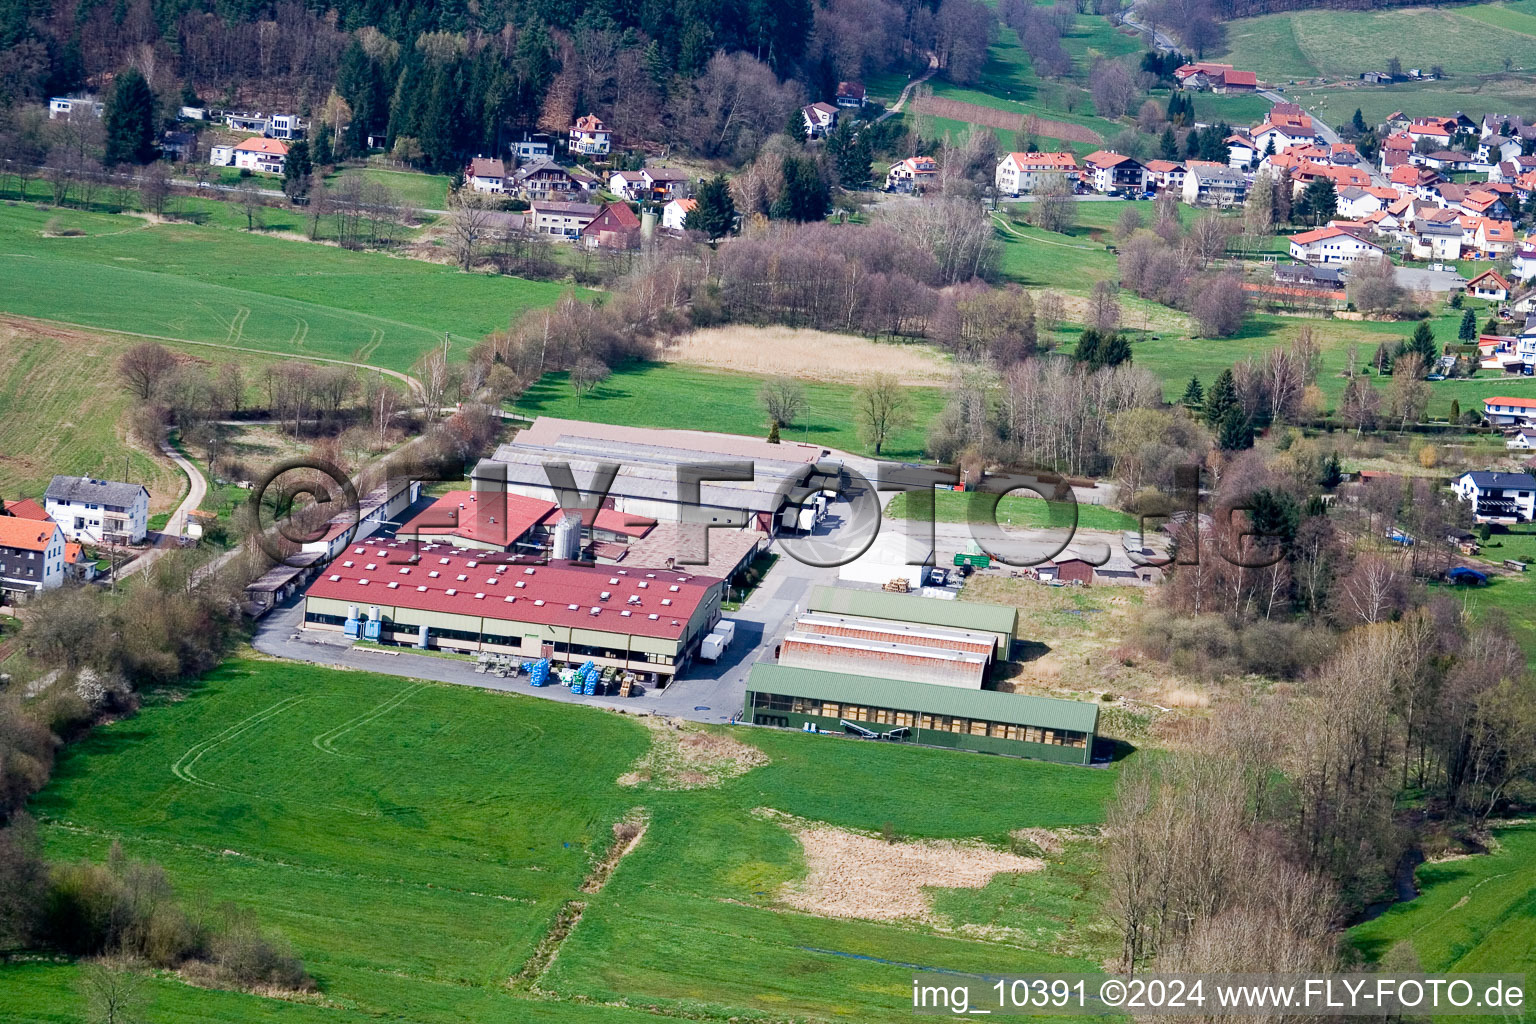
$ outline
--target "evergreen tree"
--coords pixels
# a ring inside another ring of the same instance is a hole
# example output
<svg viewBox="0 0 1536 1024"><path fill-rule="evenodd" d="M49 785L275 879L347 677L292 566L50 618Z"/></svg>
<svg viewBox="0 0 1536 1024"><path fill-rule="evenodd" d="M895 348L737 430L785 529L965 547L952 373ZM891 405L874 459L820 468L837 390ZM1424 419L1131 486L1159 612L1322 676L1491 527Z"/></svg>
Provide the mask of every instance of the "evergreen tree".
<svg viewBox="0 0 1536 1024"><path fill-rule="evenodd" d="M804 114L800 108L795 108L790 113L784 125L784 134L798 142L804 142L808 136L808 130Z"/></svg>
<svg viewBox="0 0 1536 1024"><path fill-rule="evenodd" d="M1203 133L1200 129L1196 129L1189 132L1186 138L1185 155L1186 159L1195 159L1199 158L1200 152L1201 136Z"/></svg>
<svg viewBox="0 0 1536 1024"><path fill-rule="evenodd" d="M770 216L775 219L805 222L823 220L830 206L830 193L815 160L810 157L786 157L783 163L783 184L780 192L770 209Z"/></svg>
<svg viewBox="0 0 1536 1024"><path fill-rule="evenodd" d="M1342 470L1341 461L1337 451L1331 451L1323 463L1318 483L1325 488L1335 488L1342 482Z"/></svg>
<svg viewBox="0 0 1536 1024"><path fill-rule="evenodd" d="M1097 366L1099 358L1100 336L1099 332L1094 328L1085 328L1080 335L1073 353L1074 358L1077 362Z"/></svg>
<svg viewBox="0 0 1536 1024"><path fill-rule="evenodd" d="M1177 141L1171 124L1165 128L1160 141L1160 155L1164 160L1176 161L1178 157Z"/></svg>
<svg viewBox="0 0 1536 1024"><path fill-rule="evenodd" d="M1452 292L1449 304L1453 309L1461 309L1464 304L1464 297L1461 291L1457 290Z"/></svg>
<svg viewBox="0 0 1536 1024"><path fill-rule="evenodd" d="M138 70L130 69L116 78L113 92L106 105L104 123L106 136L104 162L109 167L124 164L144 165L153 162L158 156L155 126L155 98L147 82Z"/></svg>
<svg viewBox="0 0 1536 1024"><path fill-rule="evenodd" d="M1357 134L1364 134L1367 130L1367 126L1360 108L1357 108L1352 117L1352 126Z"/></svg>
<svg viewBox="0 0 1536 1024"><path fill-rule="evenodd" d="M736 211L728 182L723 173L701 183L695 198L695 208L687 214L684 223L685 229L702 232L712 245L719 239L734 231Z"/></svg>
<svg viewBox="0 0 1536 1024"><path fill-rule="evenodd" d="M1218 431L1217 443L1219 448L1225 451L1237 451L1252 448L1254 441L1254 432L1251 424L1240 408L1234 404L1222 417Z"/></svg>
<svg viewBox="0 0 1536 1024"><path fill-rule="evenodd" d="M1192 376L1180 401L1183 406L1192 412L1198 414L1204 405L1204 390L1198 376Z"/></svg>
<svg viewBox="0 0 1536 1024"><path fill-rule="evenodd" d="M1453 398L1450 406L1449 421L1453 426L1461 421L1461 412L1459 399Z"/></svg>
<svg viewBox="0 0 1536 1024"><path fill-rule="evenodd" d="M1320 177L1310 182L1305 188L1293 214L1309 221L1315 225L1325 223L1335 217L1337 210L1337 194L1334 182L1330 178Z"/></svg>
<svg viewBox="0 0 1536 1024"><path fill-rule="evenodd" d="M1224 369L1217 378L1205 398L1203 409L1205 418L1208 425L1215 427L1223 423L1228 413L1238 407L1238 398L1234 375L1230 369Z"/></svg>
<svg viewBox="0 0 1536 1024"><path fill-rule="evenodd" d="M1102 342L1099 348L1098 366L1114 366L1131 363L1132 358L1132 351L1127 337L1123 334L1117 332Z"/></svg>
<svg viewBox="0 0 1536 1024"><path fill-rule="evenodd" d="M861 132L855 130L852 120L843 120L827 137L827 151L832 160L839 184L844 188L856 188L870 180L870 164L871 158L870 145Z"/></svg>
<svg viewBox="0 0 1536 1024"><path fill-rule="evenodd" d="M332 129L328 123L321 123L315 127L312 133L312 145L311 154L313 163L322 166L329 166L335 162L332 144Z"/></svg>
<svg viewBox="0 0 1536 1024"><path fill-rule="evenodd" d="M1469 308L1464 310L1458 333L1458 338L1462 343L1469 344L1476 342L1478 335L1477 326L1474 312Z"/></svg>
<svg viewBox="0 0 1536 1024"><path fill-rule="evenodd" d="M1502 329L1502 325L1496 316L1491 316L1483 326L1483 334L1498 335Z"/></svg>
<svg viewBox="0 0 1536 1024"><path fill-rule="evenodd" d="M308 194L309 179L313 169L308 144L305 140L297 140L290 145L284 168L283 192L292 200Z"/></svg>
<svg viewBox="0 0 1536 1024"><path fill-rule="evenodd" d="M769 433L767 437L767 443L780 445L781 441L779 424L775 421L771 425Z"/></svg>
<svg viewBox="0 0 1536 1024"><path fill-rule="evenodd" d="M1406 346L1406 351L1419 355L1422 359L1425 372L1431 372L1436 361L1441 353L1439 347L1435 342L1433 334L1428 321L1420 321Z"/></svg>

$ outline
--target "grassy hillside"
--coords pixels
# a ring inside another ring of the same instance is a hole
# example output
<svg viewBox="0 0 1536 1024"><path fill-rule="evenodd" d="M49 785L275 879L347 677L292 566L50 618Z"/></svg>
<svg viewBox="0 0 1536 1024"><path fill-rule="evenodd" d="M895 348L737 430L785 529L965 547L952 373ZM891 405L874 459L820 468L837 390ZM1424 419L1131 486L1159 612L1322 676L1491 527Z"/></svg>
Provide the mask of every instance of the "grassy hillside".
<svg viewBox="0 0 1536 1024"><path fill-rule="evenodd" d="M620 367L591 393L578 399L564 373L549 373L518 400L514 408L528 416L544 415L642 427L672 427L766 436L769 424L758 396L762 377L663 363L637 363ZM806 411L795 425L782 431L784 440L805 441L860 453L868 450L859 435L853 402L854 386L803 381L807 402ZM909 388L911 424L897 433L881 454L894 459L921 456L927 425L943 405L943 394L938 388Z"/></svg>
<svg viewBox="0 0 1536 1024"><path fill-rule="evenodd" d="M403 370L450 332L457 352L528 308L556 301L561 285L459 272L452 267L265 236L183 224L150 225L136 217L0 206L0 310L87 326L213 343L282 354L303 354L355 360Z"/></svg>
<svg viewBox="0 0 1536 1024"><path fill-rule="evenodd" d="M1396 55L1407 68L1440 65L1453 76L1504 71L1507 58L1515 71L1536 69L1536 4L1523 0L1513 4L1490 4L1464 8L1414 8L1361 12L1351 11L1305 10L1238 20L1227 24L1228 48L1223 60L1257 72L1262 80L1281 83L1319 76L1357 78L1360 72L1384 67L1387 59Z"/></svg>
<svg viewBox="0 0 1536 1024"><path fill-rule="evenodd" d="M1396 944L1407 941L1428 973L1530 972L1536 969L1536 828L1526 826L1495 831L1497 849L1491 854L1420 866L1416 876L1422 895L1409 903L1397 905L1375 920L1357 926L1348 933L1349 942L1369 960L1380 961ZM1536 1019L1536 1014L1528 1007L1522 1020Z"/></svg>
<svg viewBox="0 0 1536 1024"><path fill-rule="evenodd" d="M757 1014L906 1020L907 963L977 971L1087 969L1097 893L1081 859L1067 855L1034 874L1005 876L944 906L946 926L837 920L781 909L775 892L805 871L799 845L781 826L752 813L763 806L843 827L1001 842L1013 828L1073 826L1097 822L1114 781L1114 772L750 729L734 730L771 760L717 789L674 791L624 788L615 781L646 748L651 734L634 719L539 699L307 666L236 659L187 694L152 702L137 718L107 727L67 752L51 786L33 803L50 856L102 858L115 840L129 856L159 860L190 904L207 907L234 900L291 940L322 987L326 1020L631 1022L640 1012L578 1004L576 996L697 1009L708 1018ZM548 998L520 1000L505 987L607 843L610 824L638 805L651 813L647 836L590 906L541 984ZM12 1019L78 1021L73 966L34 963L0 967L0 1016ZM156 983L155 1020L312 1020L317 1007L202 992L165 979ZM1007 944L958 937L955 928L984 912L1019 926Z"/></svg>

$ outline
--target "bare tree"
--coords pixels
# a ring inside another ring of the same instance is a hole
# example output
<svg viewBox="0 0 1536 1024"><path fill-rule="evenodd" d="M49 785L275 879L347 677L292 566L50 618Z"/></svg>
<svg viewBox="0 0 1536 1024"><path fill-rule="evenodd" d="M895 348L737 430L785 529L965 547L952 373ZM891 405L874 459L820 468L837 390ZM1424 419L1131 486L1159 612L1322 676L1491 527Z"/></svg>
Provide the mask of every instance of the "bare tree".
<svg viewBox="0 0 1536 1024"><path fill-rule="evenodd" d="M469 196L460 196L455 203L450 216L450 239L453 252L462 270L469 271L479 257L482 244L488 239L491 228L491 219L488 209L477 200Z"/></svg>
<svg viewBox="0 0 1536 1024"><path fill-rule="evenodd" d="M1225 337L1234 334L1241 327L1246 310L1246 294L1239 274L1228 272L1190 279L1190 306L1202 333L1209 337Z"/></svg>
<svg viewBox="0 0 1536 1024"><path fill-rule="evenodd" d="M1062 233L1070 224L1074 206L1071 184L1064 175L1048 175L1034 192L1033 201L1025 206L1025 218L1028 223L1043 230Z"/></svg>
<svg viewBox="0 0 1536 1024"><path fill-rule="evenodd" d="M141 204L145 212L160 216L164 214L166 203L171 193L173 181L170 166L162 161L142 168L139 173L139 195Z"/></svg>
<svg viewBox="0 0 1536 1024"><path fill-rule="evenodd" d="M855 410L861 431L877 457L894 432L905 426L910 418L910 403L909 396L896 377L885 374L875 374L859 387L854 396Z"/></svg>
<svg viewBox="0 0 1536 1024"><path fill-rule="evenodd" d="M1416 353L1408 353L1397 358L1393 366L1392 380L1388 397L1389 410L1393 418L1398 420L1400 432L1405 430L1409 422L1420 422L1426 410L1430 391L1429 385L1422 379L1426 372L1423 358Z"/></svg>
<svg viewBox="0 0 1536 1024"><path fill-rule="evenodd" d="M1118 288L1113 282L1102 280L1094 283L1090 297L1089 319L1092 326L1102 333L1110 333L1118 330L1121 322L1121 309L1118 297Z"/></svg>
<svg viewBox="0 0 1536 1024"><path fill-rule="evenodd" d="M799 381L789 377L779 376L764 382L760 391L760 397L772 423L781 427L793 425L805 406L806 397L804 388Z"/></svg>
<svg viewBox="0 0 1536 1024"><path fill-rule="evenodd" d="M1199 217L1191 227L1187 239L1187 243L1197 268L1203 269L1225 252L1230 239L1228 219L1216 213L1206 213Z"/></svg>
<svg viewBox="0 0 1536 1024"><path fill-rule="evenodd" d="M252 184L240 188L237 194L237 200L247 220L247 231L253 231L258 227L262 226L265 207L264 200L258 188Z"/></svg>
<svg viewBox="0 0 1536 1024"><path fill-rule="evenodd" d="M1047 289L1039 294L1035 300L1036 320L1038 329L1042 337L1054 334L1060 328L1066 317L1065 301L1061 293L1051 289Z"/></svg>
<svg viewBox="0 0 1536 1024"><path fill-rule="evenodd" d="M1137 89L1130 73L1124 64L1113 60L1101 60L1090 73L1089 85L1096 112L1102 117L1112 120L1117 120L1128 112L1136 98Z"/></svg>
<svg viewBox="0 0 1536 1024"><path fill-rule="evenodd" d="M126 961L118 959L96 961L86 965L80 975L79 985L86 1002L89 1024L141 1024L148 1020L146 1014L150 1001L146 982L143 976L134 972Z"/></svg>
<svg viewBox="0 0 1536 1024"><path fill-rule="evenodd" d="M584 357L577 362L570 372L569 379L570 385L577 396L578 406L583 396L591 392L612 374L609 367L601 361L590 357Z"/></svg>
<svg viewBox="0 0 1536 1024"><path fill-rule="evenodd" d="M119 358L117 368L124 387L134 396L143 402L148 402L155 397L160 388L177 366L179 360L171 351L154 342L143 342L132 347Z"/></svg>
<svg viewBox="0 0 1536 1024"><path fill-rule="evenodd" d="M1377 259L1360 262L1353 267L1347 287L1348 298L1360 312L1373 313L1395 312L1403 306L1406 293L1396 279L1395 268L1390 259L1383 256Z"/></svg>

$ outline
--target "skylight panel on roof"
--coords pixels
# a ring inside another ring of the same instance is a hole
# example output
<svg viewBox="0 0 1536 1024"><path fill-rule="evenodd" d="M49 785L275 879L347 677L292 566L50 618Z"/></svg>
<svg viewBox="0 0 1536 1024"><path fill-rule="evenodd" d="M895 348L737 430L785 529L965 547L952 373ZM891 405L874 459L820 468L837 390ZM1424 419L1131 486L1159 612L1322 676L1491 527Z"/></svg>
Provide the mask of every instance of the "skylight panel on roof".
<svg viewBox="0 0 1536 1024"><path fill-rule="evenodd" d="M626 617L630 617L632 613L629 610L625 609L620 612L621 616Z"/></svg>
<svg viewBox="0 0 1536 1024"><path fill-rule="evenodd" d="M535 570L532 566L524 569L524 575L528 575L530 576L535 574Z"/></svg>
<svg viewBox="0 0 1536 1024"><path fill-rule="evenodd" d="M534 602L535 606L541 607L545 604L544 600L540 599L536 599Z"/></svg>
<svg viewBox="0 0 1536 1024"><path fill-rule="evenodd" d="M398 581L391 581L386 585L390 589L397 589L399 584L398 585Z"/></svg>
<svg viewBox="0 0 1536 1024"><path fill-rule="evenodd" d="M330 581L335 582L340 581L341 578L340 575L331 575L329 578Z"/></svg>
<svg viewBox="0 0 1536 1024"><path fill-rule="evenodd" d="M673 603L671 599L662 599L661 604L664 606L669 606Z"/></svg>
<svg viewBox="0 0 1536 1024"><path fill-rule="evenodd" d="M343 561L343 567L349 568L353 567L355 563L351 560Z"/></svg>
<svg viewBox="0 0 1536 1024"><path fill-rule="evenodd" d="M455 588L449 588L444 592L449 596L456 595L457 591Z"/></svg>
<svg viewBox="0 0 1536 1024"><path fill-rule="evenodd" d="M399 575L409 575L410 571L409 567L402 567L399 571Z"/></svg>
<svg viewBox="0 0 1536 1024"><path fill-rule="evenodd" d="M467 567L473 568L477 566L478 562L475 560L470 560L466 563Z"/></svg>
<svg viewBox="0 0 1536 1024"><path fill-rule="evenodd" d="M653 613L648 615L648 620L657 620L660 615Z"/></svg>
<svg viewBox="0 0 1536 1024"><path fill-rule="evenodd" d="M568 610L577 610L579 606L574 603L568 605Z"/></svg>
<svg viewBox="0 0 1536 1024"><path fill-rule="evenodd" d="M609 585L615 585L620 581L616 577L608 579Z"/></svg>
<svg viewBox="0 0 1536 1024"><path fill-rule="evenodd" d="M507 603L513 603L517 600L516 595L512 595L508 594L503 600Z"/></svg>
<svg viewBox="0 0 1536 1024"><path fill-rule="evenodd" d="M440 564L446 565L450 563L450 559L446 557L439 558Z"/></svg>
<svg viewBox="0 0 1536 1024"><path fill-rule="evenodd" d="M439 578L441 574L439 571L433 570L428 573L430 578Z"/></svg>
<svg viewBox="0 0 1536 1024"><path fill-rule="evenodd" d="M483 592L477 592L474 596L476 600L484 599L485 595Z"/></svg>
<svg viewBox="0 0 1536 1024"><path fill-rule="evenodd" d="M676 585L669 586L669 592L678 592L680 589L680 587Z"/></svg>
<svg viewBox="0 0 1536 1024"><path fill-rule="evenodd" d="M377 567L376 563L371 562L366 564L365 568L368 570L375 570Z"/></svg>
<svg viewBox="0 0 1536 1024"><path fill-rule="evenodd" d="M359 586L364 586L368 585L369 581L367 578L361 578L357 581Z"/></svg>
<svg viewBox="0 0 1536 1024"><path fill-rule="evenodd" d="M514 586L518 588L525 588L525 581L517 580L519 581L515 581Z"/></svg>
<svg viewBox="0 0 1536 1024"><path fill-rule="evenodd" d="M459 582L467 581L467 574L459 574L456 578Z"/></svg>
<svg viewBox="0 0 1536 1024"><path fill-rule="evenodd" d="M418 592L426 592L428 588L424 585L416 587Z"/></svg>

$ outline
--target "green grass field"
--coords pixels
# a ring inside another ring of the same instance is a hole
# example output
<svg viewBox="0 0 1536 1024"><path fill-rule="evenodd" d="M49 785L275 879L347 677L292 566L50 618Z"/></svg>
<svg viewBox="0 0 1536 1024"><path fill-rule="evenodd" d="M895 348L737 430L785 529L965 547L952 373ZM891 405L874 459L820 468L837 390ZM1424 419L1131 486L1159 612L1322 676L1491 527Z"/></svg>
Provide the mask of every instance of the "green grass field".
<svg viewBox="0 0 1536 1024"><path fill-rule="evenodd" d="M341 358L403 370L450 333L457 354L528 308L556 301L561 285L459 272L452 267L212 227L178 224L150 225L136 217L0 206L0 310L81 325L286 354ZM81 237L46 237L62 228L85 232Z"/></svg>
<svg viewBox="0 0 1536 1024"><path fill-rule="evenodd" d="M1137 529L1140 521L1135 517L1104 506L1081 504L1069 506L1063 503L1049 503L1026 492L1004 496L997 504L996 519L1001 526L1046 527L1052 525L1051 517L1062 518L1075 506L1078 527L1084 529L1114 531ZM978 498L975 494L949 491L935 491L933 514L936 522L967 522L972 514L971 503ZM907 492L895 494L886 506L885 516L895 519L909 519L917 516L917 508Z"/></svg>
<svg viewBox="0 0 1536 1024"><path fill-rule="evenodd" d="M365 180L381 183L389 188L400 201L419 210L445 210L447 205L448 181L447 176L369 167L360 171ZM327 186L332 187L341 176L337 173L327 177Z"/></svg>
<svg viewBox="0 0 1536 1024"><path fill-rule="evenodd" d="M116 840L129 856L158 860L192 907L235 901L292 942L323 989L319 1007L197 990L163 977L154 983L156 1022L331 1020L633 1022L650 1006L712 1018L906 1020L911 963L978 972L1089 969L1098 949L1096 882L1080 856L1065 856L1034 875L1000 876L983 890L952 894L937 904L946 928L828 919L780 909L772 894L805 871L799 845L785 830L750 813L761 806L845 827L999 842L1013 828L1077 826L1099 821L1114 772L745 728L734 731L771 760L716 790L630 790L614 782L649 743L649 732L634 719L542 699L287 663L234 659L184 694L154 698L136 718L108 726L65 752L52 784L32 803L50 857L101 859ZM541 984L547 998L520 999L505 987L608 841L610 824L638 805L651 814L648 835L595 897ZM0 967L0 1018L82 1021L73 965L43 961ZM959 937L965 923L1008 926L1006 942ZM581 1003L622 998L630 1009Z"/></svg>
<svg viewBox="0 0 1536 1024"><path fill-rule="evenodd" d="M766 437L769 425L758 396L762 378L746 374L709 370L664 363L634 363L616 367L612 375L591 393L579 399L569 385L567 373L549 373L515 403L515 410L529 416L543 415L641 427L670 427L716 431ZM807 409L798 423L781 431L785 441L802 441L855 452L870 450L860 438L853 406L854 386L804 381ZM881 453L888 458L908 458L922 455L927 425L943 406L944 397L939 388L909 388L911 424L895 434Z"/></svg>
<svg viewBox="0 0 1536 1024"><path fill-rule="evenodd" d="M1406 67L1424 67L1437 63L1453 76L1503 72L1506 57L1514 70L1530 71L1536 64L1536 35L1530 32L1535 4L1523 0L1514 4L1489 4L1471 8L1422 8L1361 12L1308 10L1236 20L1227 24L1228 49L1220 59L1257 72L1260 79L1278 84L1321 76L1357 79L1360 72L1384 67L1388 58L1398 56Z"/></svg>
<svg viewBox="0 0 1536 1024"><path fill-rule="evenodd" d="M1347 940L1369 961L1378 962L1396 944L1408 941L1426 972L1448 974L1473 973L1529 973L1536 970L1536 827L1528 826L1496 830L1499 848L1494 853L1421 866L1416 873L1421 895L1413 901L1390 908L1380 917L1350 929ZM1521 1020L1536 1020L1536 1013L1528 1005Z"/></svg>

